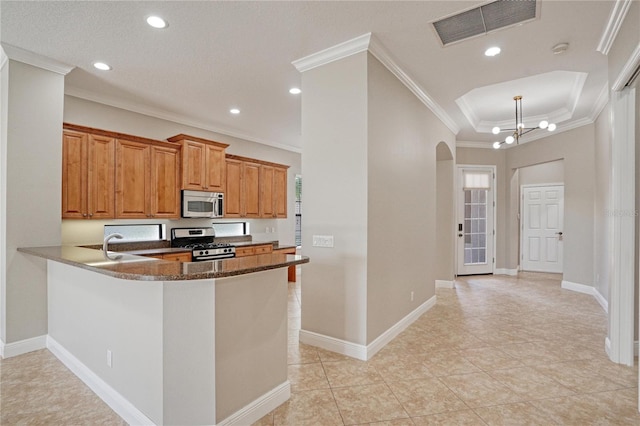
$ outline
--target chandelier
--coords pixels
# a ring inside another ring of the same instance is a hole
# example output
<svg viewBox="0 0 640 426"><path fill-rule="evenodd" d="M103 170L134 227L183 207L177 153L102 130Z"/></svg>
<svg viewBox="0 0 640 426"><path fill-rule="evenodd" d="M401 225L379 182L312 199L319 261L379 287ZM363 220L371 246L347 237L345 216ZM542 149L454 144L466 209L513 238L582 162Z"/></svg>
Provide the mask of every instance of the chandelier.
<svg viewBox="0 0 640 426"><path fill-rule="evenodd" d="M539 129L545 129L549 131L553 131L556 129L556 125L545 120L543 120L535 127L525 127L522 116L522 96L514 96L515 106L515 128L511 129L502 129L496 126L492 129L492 133L497 135L502 132L509 132L509 135L502 141L498 141L494 142L493 147L498 150L503 144L511 144L515 143L518 144L521 137L530 132Z"/></svg>

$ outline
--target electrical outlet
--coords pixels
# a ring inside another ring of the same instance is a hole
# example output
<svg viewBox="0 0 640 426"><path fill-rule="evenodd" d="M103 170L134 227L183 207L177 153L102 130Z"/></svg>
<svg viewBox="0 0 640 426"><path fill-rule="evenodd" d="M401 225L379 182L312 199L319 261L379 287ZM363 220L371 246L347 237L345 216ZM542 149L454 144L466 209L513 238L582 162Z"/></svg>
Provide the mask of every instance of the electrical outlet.
<svg viewBox="0 0 640 426"><path fill-rule="evenodd" d="M411 291L410 296L410 301L414 301L414 291Z"/></svg>
<svg viewBox="0 0 640 426"><path fill-rule="evenodd" d="M271 233L275 233L275 227L271 227Z"/></svg>
<svg viewBox="0 0 640 426"><path fill-rule="evenodd" d="M269 233L270 229L269 227L266 227L266 231L264 232Z"/></svg>
<svg viewBox="0 0 640 426"><path fill-rule="evenodd" d="M111 350L107 350L107 365L110 369L112 366L112 354Z"/></svg>
<svg viewBox="0 0 640 426"><path fill-rule="evenodd" d="M334 236L332 235L313 235L312 240L312 246L317 247L322 247L329 248L334 247Z"/></svg>

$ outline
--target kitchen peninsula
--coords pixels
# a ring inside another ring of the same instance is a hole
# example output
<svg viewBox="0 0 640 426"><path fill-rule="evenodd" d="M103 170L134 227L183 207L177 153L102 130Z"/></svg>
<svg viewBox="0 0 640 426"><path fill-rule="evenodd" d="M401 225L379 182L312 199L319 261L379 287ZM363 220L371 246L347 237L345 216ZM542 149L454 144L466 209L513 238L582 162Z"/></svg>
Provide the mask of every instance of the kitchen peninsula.
<svg viewBox="0 0 640 426"><path fill-rule="evenodd" d="M130 424L251 424L290 397L290 387L287 376L287 267L310 262L307 257L273 253L213 261L186 263L112 252L106 257L101 250L67 246L22 248L17 250L47 260L48 292L48 348Z"/></svg>

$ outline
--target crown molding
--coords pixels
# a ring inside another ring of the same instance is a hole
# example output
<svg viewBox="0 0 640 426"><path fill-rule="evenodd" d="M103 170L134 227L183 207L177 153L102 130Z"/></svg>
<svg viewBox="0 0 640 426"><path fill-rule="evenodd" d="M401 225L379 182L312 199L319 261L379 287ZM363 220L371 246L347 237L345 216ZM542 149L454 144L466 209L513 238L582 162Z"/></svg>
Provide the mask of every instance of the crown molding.
<svg viewBox="0 0 640 426"><path fill-rule="evenodd" d="M456 135L460 129L453 119L449 116L441 106L437 104L419 84L399 66L392 56L373 35L371 32L310 55L292 62L292 63L300 73L361 52L368 51L390 71L397 78L429 109Z"/></svg>
<svg viewBox="0 0 640 426"><path fill-rule="evenodd" d="M393 74L428 108L439 118L452 133L456 134L461 130L455 122L445 111L441 106L434 101L422 87L415 82L415 80L400 67L390 54L374 36L371 37L369 48L370 53L375 57Z"/></svg>
<svg viewBox="0 0 640 426"><path fill-rule="evenodd" d="M612 86L612 91L618 91L623 90L627 83L634 73L636 69L640 66L640 44L639 42L619 74Z"/></svg>
<svg viewBox="0 0 640 426"><path fill-rule="evenodd" d="M609 94L608 83L605 83L602 88L595 102L589 115L589 119L593 122L595 122L602 111L605 107L609 101Z"/></svg>
<svg viewBox="0 0 640 426"><path fill-rule="evenodd" d="M65 95L87 100L125 110L168 121L196 128L221 134L228 136L253 142L292 152L301 153L301 148L275 142L255 137L232 130L220 127L216 127L204 122L192 119L186 116L169 112L161 109L153 108L119 99L96 94L96 93L72 87L65 86Z"/></svg>
<svg viewBox="0 0 640 426"><path fill-rule="evenodd" d="M75 66L68 65L58 61L35 53L6 43L2 43L1 46L6 55L10 59L50 71L63 75L65 75L75 68Z"/></svg>
<svg viewBox="0 0 640 426"><path fill-rule="evenodd" d="M456 141L455 147L458 148L465 148L486 149L494 149L492 143L490 142L468 141Z"/></svg>
<svg viewBox="0 0 640 426"><path fill-rule="evenodd" d="M294 61L292 63L299 72L304 72L312 69L347 57L359 53L363 52L368 50L372 33L367 33L363 35L336 45Z"/></svg>
<svg viewBox="0 0 640 426"><path fill-rule="evenodd" d="M600 41L596 50L607 56L615 40L633 0L617 0L614 5L610 14L609 19L601 37Z"/></svg>

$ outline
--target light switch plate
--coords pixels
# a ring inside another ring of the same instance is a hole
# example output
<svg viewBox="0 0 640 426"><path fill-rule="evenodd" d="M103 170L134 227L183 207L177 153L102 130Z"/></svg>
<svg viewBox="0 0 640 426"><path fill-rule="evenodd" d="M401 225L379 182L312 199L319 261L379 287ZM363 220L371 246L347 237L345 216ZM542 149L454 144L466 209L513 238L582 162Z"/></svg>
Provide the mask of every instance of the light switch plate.
<svg viewBox="0 0 640 426"><path fill-rule="evenodd" d="M312 244L315 247L324 247L329 248L334 247L334 239L333 235L313 235Z"/></svg>

